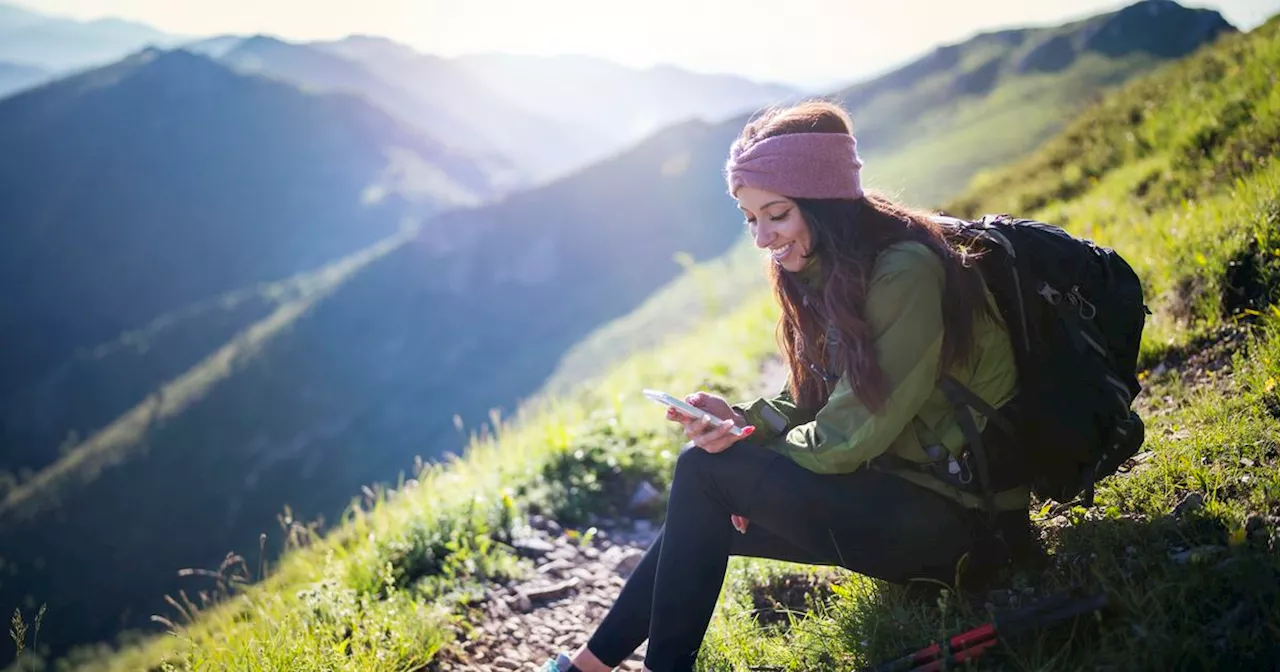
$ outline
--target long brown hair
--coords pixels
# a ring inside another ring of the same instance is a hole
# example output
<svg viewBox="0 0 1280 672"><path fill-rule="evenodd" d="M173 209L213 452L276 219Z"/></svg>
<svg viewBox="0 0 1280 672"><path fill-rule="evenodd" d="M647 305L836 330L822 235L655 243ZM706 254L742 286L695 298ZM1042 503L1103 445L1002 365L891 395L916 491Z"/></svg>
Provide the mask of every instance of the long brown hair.
<svg viewBox="0 0 1280 672"><path fill-rule="evenodd" d="M810 230L812 245L809 256L817 256L822 278L822 293L805 301L807 291L794 274L770 263L769 280L783 311L776 330L779 346L790 373L790 393L801 407L814 411L825 403L828 393L827 383L814 367L846 374L858 399L875 412L882 411L890 391L880 368L865 313L866 295L877 256L892 244L905 241L921 242L939 256L946 273L942 304L944 331L941 359L942 370L967 361L973 345L973 325L979 313L991 314L979 274L967 262L962 247L930 213L911 208L878 194L870 193L858 200L794 198ZM822 101L810 101L786 108L772 109L747 124L737 142L746 145L779 135L802 132L853 133L849 115L837 105ZM828 324L832 329L839 344L828 342Z"/></svg>

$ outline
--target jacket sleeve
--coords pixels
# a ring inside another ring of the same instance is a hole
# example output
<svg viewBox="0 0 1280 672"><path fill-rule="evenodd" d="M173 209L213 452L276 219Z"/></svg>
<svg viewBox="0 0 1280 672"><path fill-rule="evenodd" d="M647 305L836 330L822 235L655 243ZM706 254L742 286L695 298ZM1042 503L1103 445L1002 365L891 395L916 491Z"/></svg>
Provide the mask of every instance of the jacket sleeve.
<svg viewBox="0 0 1280 672"><path fill-rule="evenodd" d="M756 427L755 438L767 441L781 437L790 429L802 423L813 419L813 414L804 412L793 400L786 383L776 396L765 398L758 398L747 403L734 404L733 408L741 412L749 423Z"/></svg>
<svg viewBox="0 0 1280 672"><path fill-rule="evenodd" d="M942 310L943 268L933 252L920 245L917 249L893 250L882 260L869 286L866 307L875 352L886 379L889 396L883 409L877 414L861 403L845 377L841 378L826 403L812 420L791 428L776 448L804 467L819 473L838 473L852 471L885 452L908 425L934 391L938 375L943 332Z"/></svg>

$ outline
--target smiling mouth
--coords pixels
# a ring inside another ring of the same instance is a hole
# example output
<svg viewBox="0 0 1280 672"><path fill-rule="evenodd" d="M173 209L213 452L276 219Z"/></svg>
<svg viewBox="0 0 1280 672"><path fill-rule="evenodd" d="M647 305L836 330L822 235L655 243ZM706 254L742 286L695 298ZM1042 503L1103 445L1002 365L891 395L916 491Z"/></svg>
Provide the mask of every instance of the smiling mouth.
<svg viewBox="0 0 1280 672"><path fill-rule="evenodd" d="M792 250L795 244L794 241L779 248L775 248L771 250L771 255L774 260L780 260L786 257Z"/></svg>

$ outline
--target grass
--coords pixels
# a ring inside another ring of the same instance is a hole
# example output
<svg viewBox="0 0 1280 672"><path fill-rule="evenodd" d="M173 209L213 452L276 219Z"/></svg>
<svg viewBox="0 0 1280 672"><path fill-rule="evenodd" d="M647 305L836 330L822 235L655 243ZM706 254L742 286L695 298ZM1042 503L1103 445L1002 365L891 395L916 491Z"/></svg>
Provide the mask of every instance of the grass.
<svg viewBox="0 0 1280 672"><path fill-rule="evenodd" d="M699 663L700 669L848 669L883 659L1065 586L1082 585L1105 592L1110 606L1096 617L1010 641L986 658L987 667L1036 670L1229 668L1273 669L1280 664L1280 559L1275 548L1280 509L1280 314L1273 293L1280 236L1280 167L1269 157L1278 98L1265 84L1280 70L1280 19L1237 37L1112 95L1023 166L986 178L958 207L1014 211L1052 221L1116 247L1140 270L1156 312L1144 337L1142 412L1148 423L1145 450L1128 470L1102 483L1094 508L1039 502L1033 516L1051 561L1047 571L1009 575L1002 585L972 600L943 587L928 599L840 570L735 558ZM749 396L772 346L772 299L758 292L727 316L635 355L589 385L539 400L474 437L463 458L420 468L395 488L368 489L333 530L321 535L298 521L284 519L291 550L276 567L251 568L252 561L235 555L217 571L192 573L194 597L174 595L164 634L108 654L102 649L82 649L74 658L93 670L393 670L428 669L484 584L529 571L507 544L533 510L582 526L615 511L641 479L665 487L680 437L639 389L714 390L734 399ZM1190 156L1211 127L1225 129L1209 144L1232 152ZM1248 99L1252 118L1226 116L1233 99ZM1116 143L1128 133L1153 140L1141 151ZM37 650L19 659L18 669L40 669Z"/></svg>
<svg viewBox="0 0 1280 672"><path fill-rule="evenodd" d="M923 645L933 638L985 622L992 610L1022 604L1030 597L1078 584L1106 592L1110 604L1099 621L1086 619L1057 631L1019 639L999 653L994 669L1070 670L1081 669L1271 669L1280 659L1280 560L1275 551L1276 524L1280 517L1280 423L1276 420L1280 366L1280 320L1268 319L1235 355L1222 354L1227 366L1210 377L1201 370L1168 369L1148 380L1141 406L1150 423L1140 465L1103 483L1094 509L1047 507L1036 516L1054 563L1044 575L1019 574L975 604L943 589L934 603L850 573L836 573L832 598L794 623L760 628L743 596L760 587L755 562L737 559L704 656L704 669L853 669ZM1194 493L1204 505L1173 516L1178 504Z"/></svg>

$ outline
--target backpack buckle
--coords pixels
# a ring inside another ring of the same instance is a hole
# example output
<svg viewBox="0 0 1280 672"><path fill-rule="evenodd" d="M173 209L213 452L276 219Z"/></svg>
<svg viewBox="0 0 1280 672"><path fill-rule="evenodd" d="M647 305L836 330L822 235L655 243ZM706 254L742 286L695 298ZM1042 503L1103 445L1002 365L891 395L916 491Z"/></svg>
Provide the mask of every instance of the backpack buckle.
<svg viewBox="0 0 1280 672"><path fill-rule="evenodd" d="M1085 320L1091 320L1096 316L1097 312L1096 306L1084 298L1077 285L1072 287L1068 297L1072 304L1078 307L1080 312L1080 317Z"/></svg>
<svg viewBox="0 0 1280 672"><path fill-rule="evenodd" d="M947 464L948 473L956 478L962 485L967 486L973 481L973 472L969 465L969 461L970 451L964 450L959 461L954 457L948 457Z"/></svg>
<svg viewBox="0 0 1280 672"><path fill-rule="evenodd" d="M1046 282L1042 282L1036 293L1040 295L1051 304L1057 306L1061 300L1062 293L1054 288Z"/></svg>

